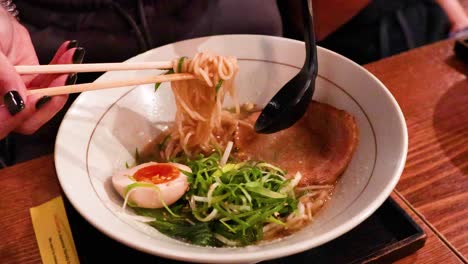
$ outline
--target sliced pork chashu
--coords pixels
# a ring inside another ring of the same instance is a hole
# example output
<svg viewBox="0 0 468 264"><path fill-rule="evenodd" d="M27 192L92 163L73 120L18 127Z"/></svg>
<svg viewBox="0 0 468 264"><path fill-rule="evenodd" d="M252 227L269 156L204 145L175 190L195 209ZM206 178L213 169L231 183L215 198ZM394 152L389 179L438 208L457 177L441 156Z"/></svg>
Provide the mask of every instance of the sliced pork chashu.
<svg viewBox="0 0 468 264"><path fill-rule="evenodd" d="M238 149L238 156L243 159L263 160L287 170L290 175L294 175L298 171L302 173L301 186L320 184L334 184L350 162L358 142L358 129L354 117L345 111L337 109L329 105L312 101L305 115L298 122L288 129L272 134L257 134L253 129L246 126L240 126L235 138L235 143ZM250 116L246 120L253 124L259 115L258 111Z"/></svg>

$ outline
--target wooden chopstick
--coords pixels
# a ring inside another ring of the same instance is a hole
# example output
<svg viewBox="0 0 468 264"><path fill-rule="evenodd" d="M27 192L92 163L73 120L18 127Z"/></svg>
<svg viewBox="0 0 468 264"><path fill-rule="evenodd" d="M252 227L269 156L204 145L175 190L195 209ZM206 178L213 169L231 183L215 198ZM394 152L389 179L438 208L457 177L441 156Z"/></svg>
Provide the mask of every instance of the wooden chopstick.
<svg viewBox="0 0 468 264"><path fill-rule="evenodd" d="M36 94L52 96L57 95L77 93L82 92L96 90L138 85L177 81L194 79L195 78L192 74L184 73L179 73L177 74L172 74L153 76L130 80L123 80L103 82L97 82L55 87L39 89L34 89L28 90L28 95L32 95Z"/></svg>
<svg viewBox="0 0 468 264"><path fill-rule="evenodd" d="M48 74L64 73L87 72L100 72L113 71L136 70L147 70L166 69L170 69L173 65L172 61L160 61L156 62L151 62L129 63L102 63L80 64L62 64L40 65L21 65L15 66L16 71L20 74L43 74L50 73Z"/></svg>

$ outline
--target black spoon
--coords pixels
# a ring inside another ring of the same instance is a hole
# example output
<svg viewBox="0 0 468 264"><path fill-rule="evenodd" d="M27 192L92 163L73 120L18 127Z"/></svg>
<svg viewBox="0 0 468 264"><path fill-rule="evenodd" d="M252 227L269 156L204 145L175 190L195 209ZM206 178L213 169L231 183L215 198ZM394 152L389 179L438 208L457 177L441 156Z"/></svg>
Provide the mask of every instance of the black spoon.
<svg viewBox="0 0 468 264"><path fill-rule="evenodd" d="M257 133L273 133L288 128L298 121L304 114L312 98L315 88L315 82L318 68L317 61L317 53L312 14L312 4L307 0L301 0L302 18L304 29L304 36L306 51L305 63L299 73L281 88L265 107L256 121L254 128Z"/></svg>

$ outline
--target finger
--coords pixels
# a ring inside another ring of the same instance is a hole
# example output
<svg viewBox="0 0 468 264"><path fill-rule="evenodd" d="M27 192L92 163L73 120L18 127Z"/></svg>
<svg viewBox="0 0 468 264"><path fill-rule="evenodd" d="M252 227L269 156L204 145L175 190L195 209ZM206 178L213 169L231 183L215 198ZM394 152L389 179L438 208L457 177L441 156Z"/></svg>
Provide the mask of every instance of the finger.
<svg viewBox="0 0 468 264"><path fill-rule="evenodd" d="M68 50L77 47L77 41L75 40L69 40L71 41L67 41L63 42L56 52L53 58L50 63L51 64L57 63L57 62L62 55ZM25 82L27 87L31 87L31 81L37 78L42 75L33 74L35 75L26 75L22 76L22 77ZM37 63L32 63L29 65L34 65L39 63L35 62Z"/></svg>
<svg viewBox="0 0 468 264"><path fill-rule="evenodd" d="M68 40L70 41L65 41L58 49L52 60L51 59L50 64L62 64L59 60L65 52L77 47L78 46L78 42L75 40Z"/></svg>
<svg viewBox="0 0 468 264"><path fill-rule="evenodd" d="M38 75L35 79L30 82L29 88L35 89L36 88L42 88L49 87L49 84L55 79L56 79L61 76L68 76L68 74L40 74L42 75ZM60 57L55 60L56 63L62 64L66 64L71 62L75 53L77 49L76 48L72 48L64 53Z"/></svg>
<svg viewBox="0 0 468 264"><path fill-rule="evenodd" d="M13 38L11 42L12 46L8 53L5 53L8 57L13 65L22 65L20 64L29 65L34 65L38 64L38 59L33 45L31 39L29 32L23 25L19 23L15 20L13 23L13 32L14 30Z"/></svg>
<svg viewBox="0 0 468 264"><path fill-rule="evenodd" d="M72 48L66 51L58 57L51 61L51 64L59 64L80 63L83 59L84 53L84 49L79 47L80 48ZM33 88L40 88L49 87L49 84L55 79L64 74L41 74L36 77L29 83L28 87Z"/></svg>
<svg viewBox="0 0 468 264"><path fill-rule="evenodd" d="M65 94L61 96L47 97L36 98L30 101L30 108L34 107L36 109L35 113L14 130L17 132L23 134L32 134L52 118L65 104L68 98ZM75 74L50 74L38 76L30 83L33 84L37 87L49 87L75 84L77 75ZM72 48L63 53L60 57L55 60L54 63L65 64L73 61L81 62L84 54L84 49L80 48ZM77 55L78 53L78 61L76 59Z"/></svg>
<svg viewBox="0 0 468 264"><path fill-rule="evenodd" d="M30 115L30 108L26 107L27 102L26 89L22 80L15 70L13 66L9 61L4 54L0 52L0 125L0 139L5 137L7 135L24 120Z"/></svg>
<svg viewBox="0 0 468 264"><path fill-rule="evenodd" d="M10 50L9 57L13 65L35 65L39 64L37 56L28 31L24 26L15 21L14 24L14 36L12 41L13 45L12 49ZM22 80L26 84L35 77L33 75L21 75Z"/></svg>
<svg viewBox="0 0 468 264"><path fill-rule="evenodd" d="M45 96L40 98L36 98L29 100L28 105L29 108L36 108L35 112L31 115L22 123L17 127L16 127L14 131L23 134L32 134L35 132L46 123L61 110L67 101L69 95L60 95L51 97ZM68 75L62 75L55 79L50 83L50 87L63 85L65 83L70 79Z"/></svg>

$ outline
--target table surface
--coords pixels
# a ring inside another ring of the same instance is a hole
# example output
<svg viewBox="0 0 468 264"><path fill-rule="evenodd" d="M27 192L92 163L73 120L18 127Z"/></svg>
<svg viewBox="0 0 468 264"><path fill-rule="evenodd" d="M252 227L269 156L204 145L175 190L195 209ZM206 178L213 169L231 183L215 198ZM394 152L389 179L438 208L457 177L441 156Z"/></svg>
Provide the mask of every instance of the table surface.
<svg viewBox="0 0 468 264"><path fill-rule="evenodd" d="M455 59L453 55L453 41L443 41L364 66L380 79L390 90L400 105L406 118L409 135L409 152L406 166L400 181L392 196L422 227L428 235L425 246L414 254L398 261L397 263L464 263L468 254L468 115L468 80L466 75L468 67ZM2 263L37 263L41 261L29 213L29 209L62 194L55 172L53 156L50 155L0 170L0 185L3 189L0 193L0 259Z"/></svg>
<svg viewBox="0 0 468 264"><path fill-rule="evenodd" d="M409 138L409 149L405 169L397 188L404 196L433 227L464 256L468 256L468 96L468 67L456 59L453 54L453 42L445 41L428 46L365 66L388 87L401 107L407 123Z"/></svg>

